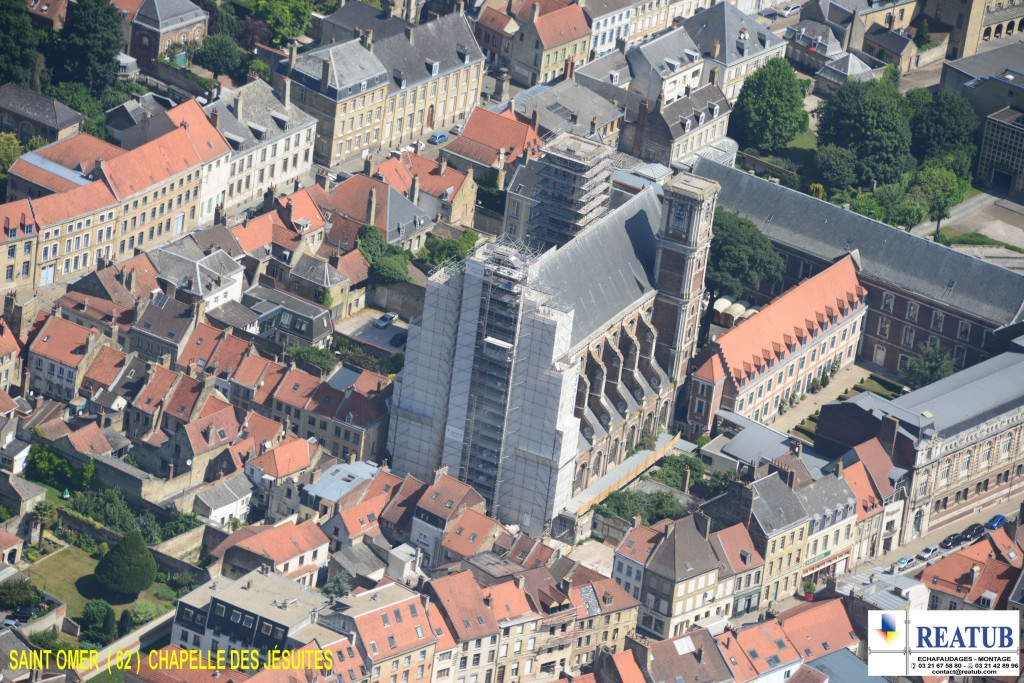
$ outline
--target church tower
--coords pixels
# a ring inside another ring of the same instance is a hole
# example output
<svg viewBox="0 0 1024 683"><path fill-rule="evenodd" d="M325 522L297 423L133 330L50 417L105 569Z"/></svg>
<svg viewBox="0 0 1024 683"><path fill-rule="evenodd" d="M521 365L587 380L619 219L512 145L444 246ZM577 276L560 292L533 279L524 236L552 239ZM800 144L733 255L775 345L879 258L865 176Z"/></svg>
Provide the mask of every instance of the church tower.
<svg viewBox="0 0 1024 683"><path fill-rule="evenodd" d="M658 292L654 303L653 322L658 334L655 356L661 366L681 390L685 381L689 360L695 355L703 297L705 290L705 274L712 235L712 223L719 189L719 183L681 172L665 185L661 227L658 234L655 273Z"/></svg>

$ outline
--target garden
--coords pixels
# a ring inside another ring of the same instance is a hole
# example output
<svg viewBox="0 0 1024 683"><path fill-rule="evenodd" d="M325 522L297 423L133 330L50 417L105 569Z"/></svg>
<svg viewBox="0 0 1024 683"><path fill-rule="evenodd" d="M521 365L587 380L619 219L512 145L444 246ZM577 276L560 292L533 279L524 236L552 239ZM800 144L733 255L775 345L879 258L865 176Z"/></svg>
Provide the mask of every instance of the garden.
<svg viewBox="0 0 1024 683"><path fill-rule="evenodd" d="M904 393L904 385L900 382L889 379L878 374L873 373L852 387L847 389L837 398L842 402L864 392L870 392L889 399L896 398ZM790 433L803 439L813 442L819 417L820 411L816 411L791 430Z"/></svg>

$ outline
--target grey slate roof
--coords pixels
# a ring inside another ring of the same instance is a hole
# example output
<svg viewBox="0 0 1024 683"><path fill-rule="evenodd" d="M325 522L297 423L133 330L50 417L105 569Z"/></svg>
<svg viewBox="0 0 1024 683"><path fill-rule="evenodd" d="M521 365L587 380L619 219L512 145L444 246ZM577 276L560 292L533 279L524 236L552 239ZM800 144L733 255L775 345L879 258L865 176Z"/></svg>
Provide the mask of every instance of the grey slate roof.
<svg viewBox="0 0 1024 683"><path fill-rule="evenodd" d="M591 334L655 289L653 272L656 246L655 236L660 226L661 205L652 189L648 188L604 216L565 245L547 253L540 259L538 275L544 289L553 293L557 300L575 310L570 347L574 348ZM581 281L581 274L588 274L586 281Z"/></svg>
<svg viewBox="0 0 1024 683"><path fill-rule="evenodd" d="M243 256L244 252L231 231L224 225L218 224L188 234L205 254L219 248L228 256L233 259Z"/></svg>
<svg viewBox="0 0 1024 683"><path fill-rule="evenodd" d="M1024 276L801 193L772 183L739 170L701 159L696 162L695 174L718 181L722 188L718 200L720 206L748 217L774 242L830 262L853 249L859 250L862 274L999 325L1006 325L1021 319L1024 300Z"/></svg>
<svg viewBox="0 0 1024 683"><path fill-rule="evenodd" d="M576 69L575 73L577 77L584 76L608 83L623 88L627 87L632 78L628 63L624 54L617 49L605 56L590 62Z"/></svg>
<svg viewBox="0 0 1024 683"><path fill-rule="evenodd" d="M869 676L867 663L859 658L852 652L846 648L842 648L818 658L805 665L827 676L829 683L885 683L886 679L880 676Z"/></svg>
<svg viewBox="0 0 1024 683"><path fill-rule="evenodd" d="M259 315L261 320L273 317L277 326L285 328L290 334L312 341L318 340L333 331L333 324L327 310L306 300L277 289L257 285L247 290L243 295L242 303ZM310 324L304 331L300 329L300 322L297 317ZM285 313L292 314L286 317Z"/></svg>
<svg viewBox="0 0 1024 683"><path fill-rule="evenodd" d="M635 77L652 69L658 72L660 77L667 78L681 68L689 69L693 63L700 59L700 49L683 26L666 32L628 50L624 56Z"/></svg>
<svg viewBox="0 0 1024 683"><path fill-rule="evenodd" d="M687 134L686 121L690 122L690 133L701 128L699 114L704 113L704 127L719 123L719 118L731 112L731 107L725 95L717 85L709 83L691 91L689 95L678 99L663 108L662 112L655 111L648 114L645 140L668 146ZM713 105L717 105L717 118L714 114Z"/></svg>
<svg viewBox="0 0 1024 683"><path fill-rule="evenodd" d="M717 416L730 425L723 427L719 436L707 445L714 445L718 439L724 440L720 450L724 454L757 467L761 462L774 460L790 451L789 437L766 426L729 411L720 411ZM728 434L734 429L739 429L729 438Z"/></svg>
<svg viewBox="0 0 1024 683"><path fill-rule="evenodd" d="M259 320L259 316L249 308L239 302L232 300L228 300L216 308L207 310L206 314L208 318L229 327L234 327L238 329L245 329Z"/></svg>
<svg viewBox="0 0 1024 683"><path fill-rule="evenodd" d="M105 115L105 124L108 129L123 131L138 125L148 116L156 116L164 113L175 106L174 102L170 99L154 93L146 93L121 104L107 111Z"/></svg>
<svg viewBox="0 0 1024 683"><path fill-rule="evenodd" d="M753 516L767 537L794 526L806 520L809 516L797 494L786 484L777 472L751 483L755 493L753 508Z"/></svg>
<svg viewBox="0 0 1024 683"><path fill-rule="evenodd" d="M826 64L817 72L816 76L841 85L849 80L860 81L866 81L875 78L874 70L853 54L843 52L842 56Z"/></svg>
<svg viewBox="0 0 1024 683"><path fill-rule="evenodd" d="M343 41L358 37L356 30L373 30L374 39L378 40L402 33L410 25L396 17L389 17L385 11L361 2L349 0L336 11L324 19L323 26L322 42Z"/></svg>
<svg viewBox="0 0 1024 683"><path fill-rule="evenodd" d="M216 292L229 284L227 280L240 276L244 269L224 251L217 249L206 255L193 236L189 235L181 239L149 252L148 256L158 274L159 279L172 283L178 288L203 296Z"/></svg>
<svg viewBox="0 0 1024 683"><path fill-rule="evenodd" d="M333 465L317 476L314 482L305 486L302 495L304 500L310 499L327 500L334 502L338 501L362 483L373 479L378 469L375 464L363 461L357 461L352 463L344 463Z"/></svg>
<svg viewBox="0 0 1024 683"><path fill-rule="evenodd" d="M835 476L825 476L810 483L795 492L809 516L816 517L836 511L845 511L848 505L853 506L856 502L856 496L845 481Z"/></svg>
<svg viewBox="0 0 1024 683"><path fill-rule="evenodd" d="M291 275L313 283L322 287L328 287L341 284L347 279L323 259L309 255L303 255L293 269Z"/></svg>
<svg viewBox="0 0 1024 683"><path fill-rule="evenodd" d="M377 573L383 574L387 566L386 562L380 559L366 543L357 543L351 546L343 547L331 556L334 561L352 577L380 578L375 576Z"/></svg>
<svg viewBox="0 0 1024 683"><path fill-rule="evenodd" d="M361 84L365 81L367 89L377 87L388 78L388 70L374 54L362 47L358 40L351 40L343 43L335 44L299 55L290 77L296 82L310 89L340 101L364 91ZM331 63L331 79L325 92L321 87L323 68L323 63L328 59ZM288 60L282 60L277 67L278 73L288 74Z"/></svg>
<svg viewBox="0 0 1024 683"><path fill-rule="evenodd" d="M651 554L646 565L647 569L674 582L687 580L718 568L725 568L724 559L717 557L711 543L698 527L697 518L693 515L674 521Z"/></svg>
<svg viewBox="0 0 1024 683"><path fill-rule="evenodd" d="M933 425L939 435L945 437L1024 404L1024 338L1017 338L1008 351L997 355L936 382L892 400L892 405L918 415L928 412Z"/></svg>
<svg viewBox="0 0 1024 683"><path fill-rule="evenodd" d="M208 116L216 109L218 113L218 128L233 149L232 154L246 153L259 146L269 144L300 129L315 123L315 118L296 106L286 106L268 83L257 79L229 93L224 94L221 99L205 106L204 110ZM238 99L242 101L242 121L236 117ZM262 138L256 138L256 131L260 132Z"/></svg>
<svg viewBox="0 0 1024 683"><path fill-rule="evenodd" d="M629 9L634 3L630 0L587 0L583 8L585 15L592 26L594 20L603 18Z"/></svg>
<svg viewBox="0 0 1024 683"><path fill-rule="evenodd" d="M516 112L531 118L535 110L538 115L538 126L542 135L552 132L568 132L586 138L591 138L591 121L596 116L598 129L622 116L621 110L606 99L589 89L572 80L562 81L555 85L539 85L519 93L515 98ZM577 116L577 123L573 123L570 116L575 112Z"/></svg>
<svg viewBox="0 0 1024 683"><path fill-rule="evenodd" d="M427 214L409 199L392 187L388 185L386 195L387 211L386 239L390 245L399 242L408 231L415 232L428 223L432 222Z"/></svg>
<svg viewBox="0 0 1024 683"><path fill-rule="evenodd" d="M189 0L144 0L136 14L133 22L150 27L162 32L188 25L201 21L205 21L208 17L207 13Z"/></svg>
<svg viewBox="0 0 1024 683"><path fill-rule="evenodd" d="M412 87L460 69L466 64L483 62L484 56L477 43L466 17L454 12L412 28L412 41L403 33L381 39L374 37L373 52L389 71L390 83L389 93L401 88L401 79L405 79L406 87ZM438 76L432 76L429 63L438 63Z"/></svg>
<svg viewBox="0 0 1024 683"><path fill-rule="evenodd" d="M730 66L752 58L767 50L780 46L784 41L751 16L744 13L729 2L720 2L684 20L683 26L704 55L708 59L715 39L721 42L721 53L716 61ZM746 28L749 36L746 40L739 40L740 30ZM745 54L741 54L740 45L744 46Z"/></svg>
<svg viewBox="0 0 1024 683"><path fill-rule="evenodd" d="M218 481L214 485L197 492L196 498L204 503L211 512L223 507L234 504L252 494L254 488L244 473L238 473Z"/></svg>
<svg viewBox="0 0 1024 683"><path fill-rule="evenodd" d="M182 302L169 298L161 292L148 302L132 329L178 345L183 342L193 321L193 311L191 306Z"/></svg>
<svg viewBox="0 0 1024 683"><path fill-rule="evenodd" d="M911 50L914 45L913 40L908 34L890 30L883 26L877 25L870 28L867 32L866 39L883 48L887 51L894 54L901 55Z"/></svg>
<svg viewBox="0 0 1024 683"><path fill-rule="evenodd" d="M843 52L842 44L836 37L831 28L825 24L814 20L803 20L792 26L787 28L785 36L786 40L808 49L814 47L815 52L827 57L838 55Z"/></svg>
<svg viewBox="0 0 1024 683"><path fill-rule="evenodd" d="M51 97L39 94L13 83L8 83L0 86L0 109L13 113L56 130L62 129L85 120L85 116Z"/></svg>
<svg viewBox="0 0 1024 683"><path fill-rule="evenodd" d="M949 68L960 72L966 75L968 80L974 78L995 76L1002 73L1009 68L1024 72L1024 41L1017 41L1007 45L971 56L948 62L944 65L944 69Z"/></svg>

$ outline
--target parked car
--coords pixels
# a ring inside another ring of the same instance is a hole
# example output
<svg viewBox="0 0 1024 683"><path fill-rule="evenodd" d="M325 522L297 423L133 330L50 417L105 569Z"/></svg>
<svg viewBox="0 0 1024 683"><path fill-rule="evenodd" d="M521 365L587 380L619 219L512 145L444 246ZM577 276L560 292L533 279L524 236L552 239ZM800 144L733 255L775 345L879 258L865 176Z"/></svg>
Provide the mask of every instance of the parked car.
<svg viewBox="0 0 1024 683"><path fill-rule="evenodd" d="M390 326L398 317L397 313L389 312L381 316L373 323L375 328L384 329Z"/></svg>
<svg viewBox="0 0 1024 683"><path fill-rule="evenodd" d="M981 537L984 533L984 526L977 523L971 525L961 533L965 542L971 542Z"/></svg>
<svg viewBox="0 0 1024 683"><path fill-rule="evenodd" d="M793 4L785 7L779 12L779 16L786 18L798 13L801 9L802 5Z"/></svg>
<svg viewBox="0 0 1024 683"><path fill-rule="evenodd" d="M3 620L2 625L4 627L14 628L18 628L22 625L18 620L12 617L8 617Z"/></svg>
<svg viewBox="0 0 1024 683"><path fill-rule="evenodd" d="M407 341L408 336L406 332L399 332L394 335L390 340L390 346L400 347L405 345Z"/></svg>
<svg viewBox="0 0 1024 683"><path fill-rule="evenodd" d="M760 10L757 14L768 19L774 19L779 16L779 12L776 8L771 7Z"/></svg>
<svg viewBox="0 0 1024 683"><path fill-rule="evenodd" d="M448 141L449 137L446 133L435 132L427 139L430 144L440 145Z"/></svg>
<svg viewBox="0 0 1024 683"><path fill-rule="evenodd" d="M944 549L951 549L964 543L966 539L964 535L960 533L955 533L948 536L939 543L940 547Z"/></svg>
<svg viewBox="0 0 1024 683"><path fill-rule="evenodd" d="M990 519L985 525L985 527L991 530L996 530L1001 528L1007 523L1007 519L1004 515L998 514Z"/></svg>
<svg viewBox="0 0 1024 683"><path fill-rule="evenodd" d="M34 608L28 607L19 607L10 613L9 617L10 617L22 622L26 622L36 616L37 612Z"/></svg>
<svg viewBox="0 0 1024 683"><path fill-rule="evenodd" d="M935 546L927 546L921 551L916 555L917 559L925 562L931 559L939 553L940 551L939 547Z"/></svg>
<svg viewBox="0 0 1024 683"><path fill-rule="evenodd" d="M455 125L450 129L450 133L454 135L461 135L464 130L464 124L459 123Z"/></svg>
<svg viewBox="0 0 1024 683"><path fill-rule="evenodd" d="M911 557L901 557L897 562L898 569L901 571L911 567L915 564L915 558Z"/></svg>

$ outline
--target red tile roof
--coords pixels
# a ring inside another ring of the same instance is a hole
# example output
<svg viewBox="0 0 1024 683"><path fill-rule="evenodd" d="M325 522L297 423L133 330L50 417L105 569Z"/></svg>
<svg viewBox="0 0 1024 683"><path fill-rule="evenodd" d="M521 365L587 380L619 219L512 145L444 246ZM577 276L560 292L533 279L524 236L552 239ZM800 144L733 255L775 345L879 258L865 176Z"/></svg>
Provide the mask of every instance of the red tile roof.
<svg viewBox="0 0 1024 683"><path fill-rule="evenodd" d="M470 486L446 474L442 474L434 484L430 485L421 497L418 503L418 507L443 519L452 520L464 509L478 505L485 501Z"/></svg>
<svg viewBox="0 0 1024 683"><path fill-rule="evenodd" d="M254 355L243 359L236 370L232 380L241 386L254 390L253 402L262 405L266 405L272 394L277 389L287 372L287 367L258 356Z"/></svg>
<svg viewBox="0 0 1024 683"><path fill-rule="evenodd" d="M256 535L239 541L236 546L272 560L275 565L280 564L328 545L329 540L313 520L308 520L297 525L293 522L267 528Z"/></svg>
<svg viewBox="0 0 1024 683"><path fill-rule="evenodd" d="M645 683L645 678L631 650L624 650L612 656L612 662L617 672L620 683Z"/></svg>
<svg viewBox="0 0 1024 683"><path fill-rule="evenodd" d="M588 25L584 11L578 4L572 4L538 17L534 24L536 31L544 49L551 49L580 39L590 34L591 30Z"/></svg>
<svg viewBox="0 0 1024 683"><path fill-rule="evenodd" d="M495 606L493 600L489 606L485 600L484 594L471 571L465 570L430 581L429 586L441 608L444 612L458 642L467 642L497 634L499 626L493 610Z"/></svg>
<svg viewBox="0 0 1024 683"><path fill-rule="evenodd" d="M171 178L191 170L198 170L204 160L193 145L193 138L185 128L179 127L118 157L102 162L100 166L103 175L116 197L122 200L166 182Z"/></svg>
<svg viewBox="0 0 1024 683"><path fill-rule="evenodd" d="M284 429L282 424L270 418L265 417L251 410L247 415L242 425L241 430L258 445L265 442L276 443L278 439L282 434Z"/></svg>
<svg viewBox="0 0 1024 683"><path fill-rule="evenodd" d="M159 288L156 276L156 270L145 253L140 253L129 259L118 263L115 268L126 275L130 273L134 273L134 281L131 290L132 295L138 299L147 298L151 292Z"/></svg>
<svg viewBox="0 0 1024 683"><path fill-rule="evenodd" d="M854 305L861 306L867 292L860 286L852 257L846 256L822 272L801 282L771 302L755 314L720 336L714 342L726 370L738 381L754 375L787 352L789 347L802 344L823 328L831 317L849 312Z"/></svg>
<svg viewBox="0 0 1024 683"><path fill-rule="evenodd" d="M231 148L215 126L209 120L199 103L194 99L189 99L166 112L169 119L178 126L185 130L193 148L200 159L205 163L209 163L217 158L230 153Z"/></svg>
<svg viewBox="0 0 1024 683"><path fill-rule="evenodd" d="M856 512L858 522L883 513L882 499L872 483L868 471L863 462L859 461L844 468L844 479L857 498Z"/></svg>
<svg viewBox="0 0 1024 683"><path fill-rule="evenodd" d="M579 617L584 618L597 615L593 612L594 606L591 601L592 597L596 597L598 613L605 614L640 606L639 601L634 598L612 578L605 577L598 580L594 580L579 584L574 583L569 590L569 599L579 612Z"/></svg>
<svg viewBox="0 0 1024 683"><path fill-rule="evenodd" d="M321 383L321 379L301 370L293 368L289 370L282 380L274 394L274 399L291 406L305 409L314 396Z"/></svg>
<svg viewBox="0 0 1024 683"><path fill-rule="evenodd" d="M427 489L427 484L410 475L406 475L401 484L382 514L383 520L392 526L402 526L409 523L415 510L416 506L423 494Z"/></svg>
<svg viewBox="0 0 1024 683"><path fill-rule="evenodd" d="M103 181L98 180L82 186L32 200L32 208L40 228L60 224L69 219L117 206L118 200Z"/></svg>
<svg viewBox="0 0 1024 683"><path fill-rule="evenodd" d="M712 537L715 538L734 572L744 572L764 564L764 559L757 550L746 527L739 523L714 533Z"/></svg>
<svg viewBox="0 0 1024 683"><path fill-rule="evenodd" d="M720 652L728 662L737 682L754 680L773 667L766 659L770 656L775 655L781 661L773 666L796 662L800 656L779 625L777 621L772 620L749 626L738 631L726 631L716 637Z"/></svg>
<svg viewBox="0 0 1024 683"><path fill-rule="evenodd" d="M110 300L76 291L69 291L57 301L61 308L69 311L73 311L81 317L114 327L126 332L130 329L134 319L134 307L122 305Z"/></svg>
<svg viewBox="0 0 1024 683"><path fill-rule="evenodd" d="M109 455L113 450L111 445L99 427L95 422L91 422L68 435L68 439L77 452L89 456Z"/></svg>
<svg viewBox="0 0 1024 683"><path fill-rule="evenodd" d="M492 613L500 625L505 620L512 620L523 616L535 614L525 590L517 586L513 579L499 584L481 587L484 596L490 600Z"/></svg>
<svg viewBox="0 0 1024 683"><path fill-rule="evenodd" d="M226 447L236 439L239 429L239 425L233 407L225 405L220 409L215 411L208 415L200 417L189 422L184 427L190 445L194 454L202 454Z"/></svg>
<svg viewBox="0 0 1024 683"><path fill-rule="evenodd" d="M6 320L0 319L0 357L9 353L13 353L17 354L21 352L21 343L5 321Z"/></svg>
<svg viewBox="0 0 1024 683"><path fill-rule="evenodd" d="M1006 562L991 556L991 545L987 543L978 543L953 553L926 567L917 579L932 591L942 592L970 603L977 603L983 594L987 592L995 593L995 597L990 605L990 609L1005 609L1010 592L1020 574L1019 570ZM975 566L979 569L976 580L972 582L972 570Z"/></svg>
<svg viewBox="0 0 1024 683"><path fill-rule="evenodd" d="M6 550L23 544L23 539L0 529L0 550Z"/></svg>
<svg viewBox="0 0 1024 683"><path fill-rule="evenodd" d="M26 235L25 227L30 226L34 227L39 218L34 216L35 206L27 199L20 199L0 205L0 240L5 241L22 238ZM17 234L15 238L8 237L7 232L8 228L17 228Z"/></svg>
<svg viewBox="0 0 1024 683"><path fill-rule="evenodd" d="M877 438L873 438L852 448L864 466L875 488L883 499L894 492L889 475L893 467L893 463L891 458Z"/></svg>
<svg viewBox="0 0 1024 683"><path fill-rule="evenodd" d="M539 5L539 16L543 16L549 13L557 10L570 4L569 0L513 0L511 8L512 12L515 17L521 24L525 24L531 20L534 5ZM505 7L504 2L501 7Z"/></svg>
<svg viewBox="0 0 1024 683"><path fill-rule="evenodd" d="M436 642L437 637L426 615L426 611L421 598L417 593L406 598L354 617L355 628L365 649L368 659L374 664L394 658L413 649L419 649ZM394 615L394 611L399 611L402 617L399 621ZM385 625L384 615L388 616L388 625ZM415 605L415 615L410 607Z"/></svg>
<svg viewBox="0 0 1024 683"><path fill-rule="evenodd" d="M389 501L396 495L402 482L401 478L382 468L378 470L363 494L364 498L382 494L386 495Z"/></svg>
<svg viewBox="0 0 1024 683"><path fill-rule="evenodd" d="M843 648L847 648L859 642L851 621L841 599L835 599L818 602L805 603L781 613L777 617L780 626L805 662L809 662Z"/></svg>
<svg viewBox="0 0 1024 683"><path fill-rule="evenodd" d="M355 174L338 184L330 193L330 203L325 206L319 195L313 195L323 209L331 213L331 226L330 233L331 243L350 249L354 248L359 229L365 224L373 224L385 232L388 222L388 184L380 180L360 174ZM371 192L375 192L375 208L373 217L368 214Z"/></svg>
<svg viewBox="0 0 1024 683"><path fill-rule="evenodd" d="M1018 569L1024 568L1024 555L1021 548L1015 541L1010 538L1005 527L1001 527L1000 529L988 531L988 540L997 553L997 557Z"/></svg>
<svg viewBox="0 0 1024 683"><path fill-rule="evenodd" d="M484 7L481 11L477 20L477 25L485 27L496 32L501 33L510 38L514 35L515 31L518 27L518 24L514 23L513 18L504 13L504 12L492 7Z"/></svg>
<svg viewBox="0 0 1024 683"><path fill-rule="evenodd" d="M365 499L356 505L339 511L339 515L348 540L352 540L362 535L374 535L379 533L379 517L388 500L388 496L381 494Z"/></svg>
<svg viewBox="0 0 1024 683"><path fill-rule="evenodd" d="M398 156L392 156L378 166L375 171L384 177L385 182L406 196L410 198L413 176L419 177L420 192L449 201L459 192L467 176L455 169L446 165L443 172L439 163L414 153L403 152Z"/></svg>
<svg viewBox="0 0 1024 683"><path fill-rule="evenodd" d="M501 149L505 150L507 164L518 161L525 151L532 157L536 157L543 143L531 126L515 119L514 114L510 116L494 113L481 107L476 107L467 121L463 133L446 147L446 151L472 160L486 167L496 167Z"/></svg>
<svg viewBox="0 0 1024 683"><path fill-rule="evenodd" d="M455 556L466 557L477 554L489 539L493 540L494 536L505 529L498 521L472 509L466 509L456 521L443 539L442 546Z"/></svg>
<svg viewBox="0 0 1024 683"><path fill-rule="evenodd" d="M120 350L105 346L100 350L83 377L82 388L91 393L102 387L108 390L125 365L126 355Z"/></svg>
<svg viewBox="0 0 1024 683"><path fill-rule="evenodd" d="M299 472L309 467L316 448L316 444L294 436L289 436L278 446L257 457L250 460L249 464L262 469L263 473L276 479Z"/></svg>
<svg viewBox="0 0 1024 683"><path fill-rule="evenodd" d="M153 373L133 403L136 408L147 413L153 413L156 409L167 397L178 375L162 366L153 366Z"/></svg>
<svg viewBox="0 0 1024 683"><path fill-rule="evenodd" d="M718 354L714 355L697 370L694 374L695 377L713 383L717 383L720 379L724 378L726 374Z"/></svg>
<svg viewBox="0 0 1024 683"><path fill-rule="evenodd" d="M202 388L202 383L195 379L178 372L177 383L166 404L165 413L184 422L190 421L199 399Z"/></svg>
<svg viewBox="0 0 1024 683"><path fill-rule="evenodd" d="M617 547L615 552L624 556L640 564L645 565L662 533L642 525L638 525L629 531Z"/></svg>
<svg viewBox="0 0 1024 683"><path fill-rule="evenodd" d="M214 372L217 376L226 377L232 376L242 362L249 347L249 342L205 323L199 323L188 339L178 358L177 365L183 368L196 368L207 373Z"/></svg>
<svg viewBox="0 0 1024 683"><path fill-rule="evenodd" d="M85 175L91 174L97 160L106 161L125 154L127 150L116 146L86 133L80 133L35 150L36 154L67 169L78 171Z"/></svg>
<svg viewBox="0 0 1024 683"><path fill-rule="evenodd" d="M133 21L137 12L145 0L112 0L112 4L114 4L117 9L125 14L122 21L129 24Z"/></svg>
<svg viewBox="0 0 1024 683"><path fill-rule="evenodd" d="M57 316L50 315L30 346L30 353L46 359L60 363L65 366L78 369L84 358L89 337L98 340L100 335L96 329L88 329Z"/></svg>
<svg viewBox="0 0 1024 683"><path fill-rule="evenodd" d="M17 406L7 391L0 388L0 415L7 415L14 411L17 407Z"/></svg>
<svg viewBox="0 0 1024 683"><path fill-rule="evenodd" d="M354 250L340 257L337 269L340 273L348 279L351 287L354 287L367 281L369 276L369 264L358 249Z"/></svg>

